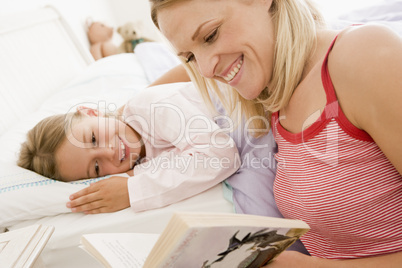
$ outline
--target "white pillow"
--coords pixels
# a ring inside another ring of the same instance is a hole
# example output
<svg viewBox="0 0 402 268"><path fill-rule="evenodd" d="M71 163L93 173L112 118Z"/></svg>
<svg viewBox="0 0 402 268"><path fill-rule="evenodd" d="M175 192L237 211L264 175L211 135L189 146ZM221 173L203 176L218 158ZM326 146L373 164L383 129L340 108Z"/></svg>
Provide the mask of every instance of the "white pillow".
<svg viewBox="0 0 402 268"><path fill-rule="evenodd" d="M4 133L0 136L0 162L9 163L11 164L16 162L20 145L25 139L26 132L33 127L42 119L51 115L74 111L76 106L81 105L91 106L96 105L108 105L113 104L118 107L124 104L133 96L142 89L146 88L149 83L143 70L137 58L134 54L125 53L104 58L93 63L66 85L58 89L55 89L53 94L48 97L38 109L37 111L31 114L27 114L24 118L17 122ZM19 100L15 99L16 103Z"/></svg>
<svg viewBox="0 0 402 268"><path fill-rule="evenodd" d="M124 104L133 96L149 84L144 72L135 55L126 53L108 57L95 62L84 71L63 87L54 90L54 94L47 98L35 113L28 114L20 121L13 124L0 138L0 168L1 172L0 179L0 232L4 229L21 221L70 212L65 206L69 195L85 187L95 180L89 180L72 183L65 183L49 179L27 170L21 168L16 165L20 144L24 142L27 131L44 118L53 114L66 113L79 105L104 104L114 104L118 107Z"/></svg>
<svg viewBox="0 0 402 268"><path fill-rule="evenodd" d="M135 48L135 53L140 63L143 68L148 80L152 83L158 78L174 67L181 63L179 59L166 44L159 42L144 42L139 44Z"/></svg>
<svg viewBox="0 0 402 268"><path fill-rule="evenodd" d="M374 5L372 5L354 10L345 13L339 16L340 19L345 20L365 22L375 21L379 22L380 21L402 21L402 0L386 0Z"/></svg>
<svg viewBox="0 0 402 268"><path fill-rule="evenodd" d="M329 26L334 29L342 29L348 26L355 24L371 24L371 23L384 25L390 28L400 35L402 36L402 0L387 0L389 1L384 1L375 5L372 5L347 12L341 15L337 19L328 22Z"/></svg>
<svg viewBox="0 0 402 268"><path fill-rule="evenodd" d="M0 179L0 229L9 227L22 221L41 218L45 216L49 216L72 212L66 207L66 203L69 199L69 195L86 187L91 183L110 177L108 176L94 179L90 179L67 183L47 178L36 173L14 165L0 163L0 168L2 172Z"/></svg>

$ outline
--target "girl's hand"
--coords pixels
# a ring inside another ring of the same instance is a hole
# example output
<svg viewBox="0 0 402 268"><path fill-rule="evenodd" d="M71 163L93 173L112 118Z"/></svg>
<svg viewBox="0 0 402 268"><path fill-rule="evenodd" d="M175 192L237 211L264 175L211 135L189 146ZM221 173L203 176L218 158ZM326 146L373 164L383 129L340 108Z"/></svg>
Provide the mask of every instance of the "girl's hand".
<svg viewBox="0 0 402 268"><path fill-rule="evenodd" d="M83 212L87 214L94 214L112 212L124 209L130 206L127 182L128 178L115 176L91 184L90 186L71 195L70 200L66 205L73 212Z"/></svg>

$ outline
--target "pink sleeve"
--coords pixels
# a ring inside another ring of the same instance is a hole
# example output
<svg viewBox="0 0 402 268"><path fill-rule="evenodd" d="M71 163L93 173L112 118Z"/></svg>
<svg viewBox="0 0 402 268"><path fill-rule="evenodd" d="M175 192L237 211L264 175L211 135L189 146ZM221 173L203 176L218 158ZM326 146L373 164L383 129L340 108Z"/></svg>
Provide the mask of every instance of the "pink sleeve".
<svg viewBox="0 0 402 268"><path fill-rule="evenodd" d="M198 109L195 105L180 94L176 94L171 98L155 105L150 109L143 109L143 113L137 106L135 113L140 113L145 120L154 124L148 126L147 132L143 126L141 135L146 138L155 146L166 146L166 150L162 148L156 157L147 154L146 161L134 167L134 176L128 180L128 185L131 207L136 211L140 211L162 207L183 200L206 190L221 182L235 172L241 166L237 148L233 140L211 119Z"/></svg>

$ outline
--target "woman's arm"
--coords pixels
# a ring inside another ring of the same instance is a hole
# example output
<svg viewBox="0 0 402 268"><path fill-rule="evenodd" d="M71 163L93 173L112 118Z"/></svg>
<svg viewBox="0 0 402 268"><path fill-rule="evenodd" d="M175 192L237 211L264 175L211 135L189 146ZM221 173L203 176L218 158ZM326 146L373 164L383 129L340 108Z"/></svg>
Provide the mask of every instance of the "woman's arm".
<svg viewBox="0 0 402 268"><path fill-rule="evenodd" d="M187 73L184 67L181 64L171 69L153 82L149 85L149 87L157 85L172 83L179 82L189 82L190 78Z"/></svg>
<svg viewBox="0 0 402 268"><path fill-rule="evenodd" d="M377 268L379 267L396 268L400 267L402 260L402 252L388 254L379 256L362 258L357 259L343 260L335 260L313 257L299 253L295 251L285 251L278 256L272 263L263 268L291 268L295 267L302 268L358 268L362 267L367 268Z"/></svg>
<svg viewBox="0 0 402 268"><path fill-rule="evenodd" d="M165 84L179 82L187 82L191 81L184 67L181 64L175 67L174 67L168 71L149 85L148 87ZM118 109L117 114L121 115L123 112L125 105L123 105Z"/></svg>
<svg viewBox="0 0 402 268"><path fill-rule="evenodd" d="M343 111L349 120L357 127L364 130L371 136L398 171L402 174L402 69L402 38L385 26L367 25L358 27L343 34L337 43L329 60L329 68L339 101Z"/></svg>

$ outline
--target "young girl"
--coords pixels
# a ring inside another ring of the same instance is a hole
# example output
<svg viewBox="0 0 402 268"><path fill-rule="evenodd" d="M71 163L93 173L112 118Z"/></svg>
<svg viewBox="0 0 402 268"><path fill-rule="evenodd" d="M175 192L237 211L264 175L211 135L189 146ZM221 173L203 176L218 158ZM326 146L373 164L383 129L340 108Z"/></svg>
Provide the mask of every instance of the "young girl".
<svg viewBox="0 0 402 268"><path fill-rule="evenodd" d="M215 90L221 100L230 110L234 110L240 101L244 117L264 116L271 121L278 146L276 157L278 165L274 189L276 202L282 214L288 218L302 219L310 225L311 230L301 238L312 257L292 252L283 253L268 267L398 267L402 261L402 105L402 38L385 27L373 25L353 26L341 31L327 30L322 16L310 0L151 0L151 15L155 24L170 42L184 63L189 75L203 93L204 99L209 103L211 91ZM256 127L264 123L255 121ZM224 89L225 94L219 94Z"/></svg>
<svg viewBox="0 0 402 268"><path fill-rule="evenodd" d="M240 166L237 148L232 139L214 121L201 101L197 91L189 83L183 83L175 89L164 86L149 88L138 94L126 104L122 113L115 116L105 116L95 109L79 107L75 113L48 117L38 124L27 134L27 140L22 146L18 164L46 176L65 181L69 181L128 172L132 177L114 176L100 181L72 195L67 205L74 212L99 213L115 211L131 206L136 212L165 206L192 196L214 186L234 173Z"/></svg>

